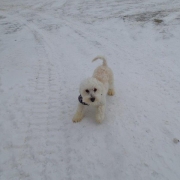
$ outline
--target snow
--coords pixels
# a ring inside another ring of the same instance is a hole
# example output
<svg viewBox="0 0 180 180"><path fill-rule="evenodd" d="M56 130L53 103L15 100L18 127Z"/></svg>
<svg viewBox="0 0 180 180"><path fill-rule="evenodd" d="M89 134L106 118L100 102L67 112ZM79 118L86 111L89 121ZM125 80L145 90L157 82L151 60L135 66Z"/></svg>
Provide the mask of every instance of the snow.
<svg viewBox="0 0 180 180"><path fill-rule="evenodd" d="M135 0L111 0L99 1L95 0L89 1L78 0L74 1L61 0L57 1L43 0L18 0L14 1L6 0L1 0L0 5L0 180L37 180L41 179L54 180L91 180L117 180L121 179L132 180L180 180L180 174L180 145L179 141L180 137L180 58L180 0ZM109 66L114 70L116 95L112 97L107 97L107 103L106 118L102 124L96 124L94 116L94 111L92 107L82 122L74 124L72 118L76 110L79 84L84 78L92 75L93 71L101 62L91 63L91 60L97 55L103 55L107 58Z"/></svg>

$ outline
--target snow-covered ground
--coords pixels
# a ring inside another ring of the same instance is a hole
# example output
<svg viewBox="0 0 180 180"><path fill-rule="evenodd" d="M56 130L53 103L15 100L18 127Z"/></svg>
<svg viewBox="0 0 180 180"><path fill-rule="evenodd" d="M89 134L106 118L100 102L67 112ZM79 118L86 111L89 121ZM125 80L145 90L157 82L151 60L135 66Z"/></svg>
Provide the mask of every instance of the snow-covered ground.
<svg viewBox="0 0 180 180"><path fill-rule="evenodd" d="M81 0L0 0L0 7L0 180L7 180L149 180L180 180L180 142L173 143L174 138L180 139L180 0L93 0L89 1ZM107 105L106 118L102 124L96 124L92 108L81 123L73 123L72 118L75 112L77 103L79 83L86 77L91 76L93 71L101 62L91 63L91 60L97 55L104 55L108 60L109 66L113 69L115 76L116 95L112 97L107 97Z"/></svg>

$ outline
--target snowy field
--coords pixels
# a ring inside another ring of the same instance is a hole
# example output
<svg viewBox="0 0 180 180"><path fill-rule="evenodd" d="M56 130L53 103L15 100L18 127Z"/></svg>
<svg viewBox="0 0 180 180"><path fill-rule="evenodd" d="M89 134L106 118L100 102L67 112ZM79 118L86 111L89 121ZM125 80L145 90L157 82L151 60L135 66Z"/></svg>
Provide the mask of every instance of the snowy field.
<svg viewBox="0 0 180 180"><path fill-rule="evenodd" d="M174 138L180 139L180 0L52 0L0 0L0 7L0 180L180 180L180 141L173 142ZM116 95L112 97L107 97L107 103L106 118L102 124L96 124L93 108L80 123L73 123L72 118L76 110L79 84L86 77L91 76L94 69L103 62L99 61L92 64L91 60L98 55L103 55L107 58L109 66L114 70Z"/></svg>

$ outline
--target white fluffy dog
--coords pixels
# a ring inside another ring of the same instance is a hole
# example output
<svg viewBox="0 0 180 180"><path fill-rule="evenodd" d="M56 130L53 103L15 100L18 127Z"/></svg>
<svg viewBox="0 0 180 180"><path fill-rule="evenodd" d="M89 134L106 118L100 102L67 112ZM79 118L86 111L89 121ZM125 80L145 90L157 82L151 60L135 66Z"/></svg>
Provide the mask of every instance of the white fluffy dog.
<svg viewBox="0 0 180 180"><path fill-rule="evenodd" d="M96 116L96 120L99 124L103 121L105 114L106 100L106 96L107 94L111 96L115 94L113 73L111 69L107 66L107 63L105 58L101 56L98 56L91 61L94 61L98 59L99 59L103 60L103 64L95 69L95 70L92 77L84 80L80 85L79 93L80 91L79 102L78 107L76 113L73 118L73 122L80 122L82 119L84 115L84 110L86 105L90 105L98 107L97 108Z"/></svg>

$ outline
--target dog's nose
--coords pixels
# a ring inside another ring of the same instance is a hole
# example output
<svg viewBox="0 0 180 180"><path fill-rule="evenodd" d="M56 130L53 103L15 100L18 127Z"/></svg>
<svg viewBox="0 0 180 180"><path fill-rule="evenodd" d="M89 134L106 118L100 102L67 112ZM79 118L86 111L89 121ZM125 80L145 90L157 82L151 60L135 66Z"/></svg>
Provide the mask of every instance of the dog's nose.
<svg viewBox="0 0 180 180"><path fill-rule="evenodd" d="M95 101L95 98L93 98L89 99L93 102Z"/></svg>

